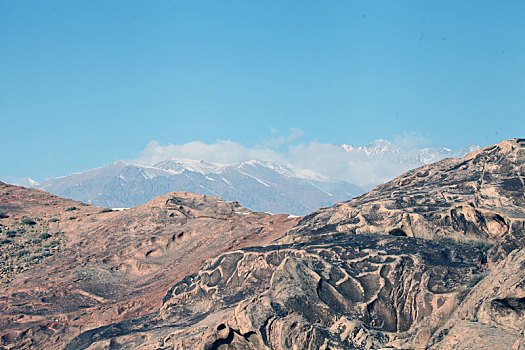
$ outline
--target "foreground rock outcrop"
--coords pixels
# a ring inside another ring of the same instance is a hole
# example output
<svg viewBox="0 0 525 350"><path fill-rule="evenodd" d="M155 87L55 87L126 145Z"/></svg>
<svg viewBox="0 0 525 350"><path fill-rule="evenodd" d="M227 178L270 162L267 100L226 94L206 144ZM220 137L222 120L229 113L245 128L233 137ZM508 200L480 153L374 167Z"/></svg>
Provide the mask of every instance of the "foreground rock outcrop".
<svg viewBox="0 0 525 350"><path fill-rule="evenodd" d="M478 349L482 348L503 349L525 349L525 343L524 331L525 327L525 271L525 249L517 249L511 253L502 261L491 269L490 274L473 288L463 302L439 330L435 332L432 338L428 343L430 349Z"/></svg>
<svg viewBox="0 0 525 350"><path fill-rule="evenodd" d="M223 255L210 261L196 274L188 277L174 286L164 299L163 305L159 311L141 318L85 332L70 343L66 349L103 348L111 343L113 347L135 348L139 346L155 349L214 349L218 348L259 349L379 348L383 346L398 346L409 348L426 343L431 334L459 303L459 296L469 286L478 282L484 275L483 252L476 248L451 243L439 244L421 239L391 237L375 235L347 236L342 235L303 244L247 248Z"/></svg>

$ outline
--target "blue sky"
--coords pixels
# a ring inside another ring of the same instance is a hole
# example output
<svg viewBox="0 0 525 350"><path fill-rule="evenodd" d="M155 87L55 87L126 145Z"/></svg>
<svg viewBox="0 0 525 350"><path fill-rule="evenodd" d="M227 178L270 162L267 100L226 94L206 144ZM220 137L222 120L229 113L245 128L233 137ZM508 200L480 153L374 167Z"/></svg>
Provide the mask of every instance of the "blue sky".
<svg viewBox="0 0 525 350"><path fill-rule="evenodd" d="M411 135L425 145L458 148L471 144L486 145L510 138L524 136L525 124L525 2L519 1L175 1L22 1L0 0L0 147L2 151L0 179L29 176L38 180L84 170L120 159L133 159L153 140L165 145L199 141L210 144L220 140L230 140L249 148L279 140L274 147L282 149L297 143L365 144L379 138L393 141L401 135Z"/></svg>

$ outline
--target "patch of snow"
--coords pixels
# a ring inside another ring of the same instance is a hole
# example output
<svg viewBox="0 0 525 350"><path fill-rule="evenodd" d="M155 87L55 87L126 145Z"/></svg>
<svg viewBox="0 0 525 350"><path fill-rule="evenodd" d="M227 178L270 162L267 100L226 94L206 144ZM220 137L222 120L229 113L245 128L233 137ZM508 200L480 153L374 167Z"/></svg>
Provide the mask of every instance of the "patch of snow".
<svg viewBox="0 0 525 350"><path fill-rule="evenodd" d="M157 175L154 174L150 172L146 171L143 171L141 172L144 178L148 179L152 179L156 177Z"/></svg>
<svg viewBox="0 0 525 350"><path fill-rule="evenodd" d="M319 174L311 170L305 169L300 169L297 168L293 169L293 170L295 174L294 178L295 177L300 178L308 180L327 181L328 181L328 177Z"/></svg>
<svg viewBox="0 0 525 350"><path fill-rule="evenodd" d="M252 178L258 182L269 188L271 187L271 186L254 176L251 175L239 170L240 173L251 178Z"/></svg>
<svg viewBox="0 0 525 350"><path fill-rule="evenodd" d="M175 171L179 173L185 170L196 172L200 173L204 175L209 174L216 174L221 173L224 169L233 165L233 164L220 163L216 163L197 160L188 159L180 158L175 158L158 163L154 165L154 167L166 170L170 170Z"/></svg>
<svg viewBox="0 0 525 350"><path fill-rule="evenodd" d="M324 193L331 197L333 197L333 194L330 193L324 190L318 186L311 182L309 182L311 185L319 190Z"/></svg>
<svg viewBox="0 0 525 350"><path fill-rule="evenodd" d="M242 162L239 166L241 166L245 164L248 165L263 165L261 161L257 160L253 159L255 160L250 160Z"/></svg>
<svg viewBox="0 0 525 350"><path fill-rule="evenodd" d="M33 186L35 186L39 184L38 182L29 177L26 178L28 183Z"/></svg>
<svg viewBox="0 0 525 350"><path fill-rule="evenodd" d="M294 167L289 164L278 164L267 161L253 160L242 162L237 165L237 168L243 168L247 165L253 166L256 165L273 170L279 174L291 178L298 178L323 181L327 179L326 177L319 174L311 170L301 169Z"/></svg>

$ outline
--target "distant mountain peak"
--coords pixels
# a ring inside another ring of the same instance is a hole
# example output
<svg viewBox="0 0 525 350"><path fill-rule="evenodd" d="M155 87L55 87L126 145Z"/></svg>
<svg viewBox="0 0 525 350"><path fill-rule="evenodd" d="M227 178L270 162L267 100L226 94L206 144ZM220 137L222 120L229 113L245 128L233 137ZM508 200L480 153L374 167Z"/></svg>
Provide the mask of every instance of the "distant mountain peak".
<svg viewBox="0 0 525 350"><path fill-rule="evenodd" d="M39 182L29 177L23 177L25 178L18 179L13 182L13 184L20 186L27 187L35 187L39 185Z"/></svg>
<svg viewBox="0 0 525 350"><path fill-rule="evenodd" d="M124 166L131 165L131 164L123 160L117 160L110 164L111 165L120 166Z"/></svg>

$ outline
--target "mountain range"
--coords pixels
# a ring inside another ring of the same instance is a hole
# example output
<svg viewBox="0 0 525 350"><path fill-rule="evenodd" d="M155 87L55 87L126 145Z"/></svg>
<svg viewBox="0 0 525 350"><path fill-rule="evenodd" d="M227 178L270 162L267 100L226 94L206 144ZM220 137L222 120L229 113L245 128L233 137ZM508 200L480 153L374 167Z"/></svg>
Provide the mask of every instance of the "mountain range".
<svg viewBox="0 0 525 350"><path fill-rule="evenodd" d="M257 211L303 215L321 207L330 206L338 202L356 197L379 183L389 180L403 171L448 157L461 156L475 147L456 152L446 148L428 148L405 150L386 140L377 140L366 146L355 147L344 144L336 148L337 158L332 159L333 154L326 154L315 169L304 163L297 166L266 161L252 160L225 164L221 163L186 159L172 159L159 162L151 166L139 165L128 162L118 161L102 167L62 177L45 180L40 184L28 178L18 184L41 189L60 196L99 206L114 208L128 208L143 204L156 197L172 191L187 191L213 196L218 196L229 201L238 201L244 206ZM355 179L360 185L349 182L345 178ZM368 178L365 182L358 180L359 176Z"/></svg>
<svg viewBox="0 0 525 350"><path fill-rule="evenodd" d="M342 181L331 181L315 174L298 172L282 165L254 160L231 164L225 164L181 159L164 161L152 166L140 166L121 161L115 162L103 167L94 169L64 177L47 180L35 187L60 196L99 206L117 208L141 205L158 196L173 191L186 191L224 198L228 201L239 201L242 205L257 211L301 215L317 208L330 205L335 202L354 197L365 191L359 187Z"/></svg>

